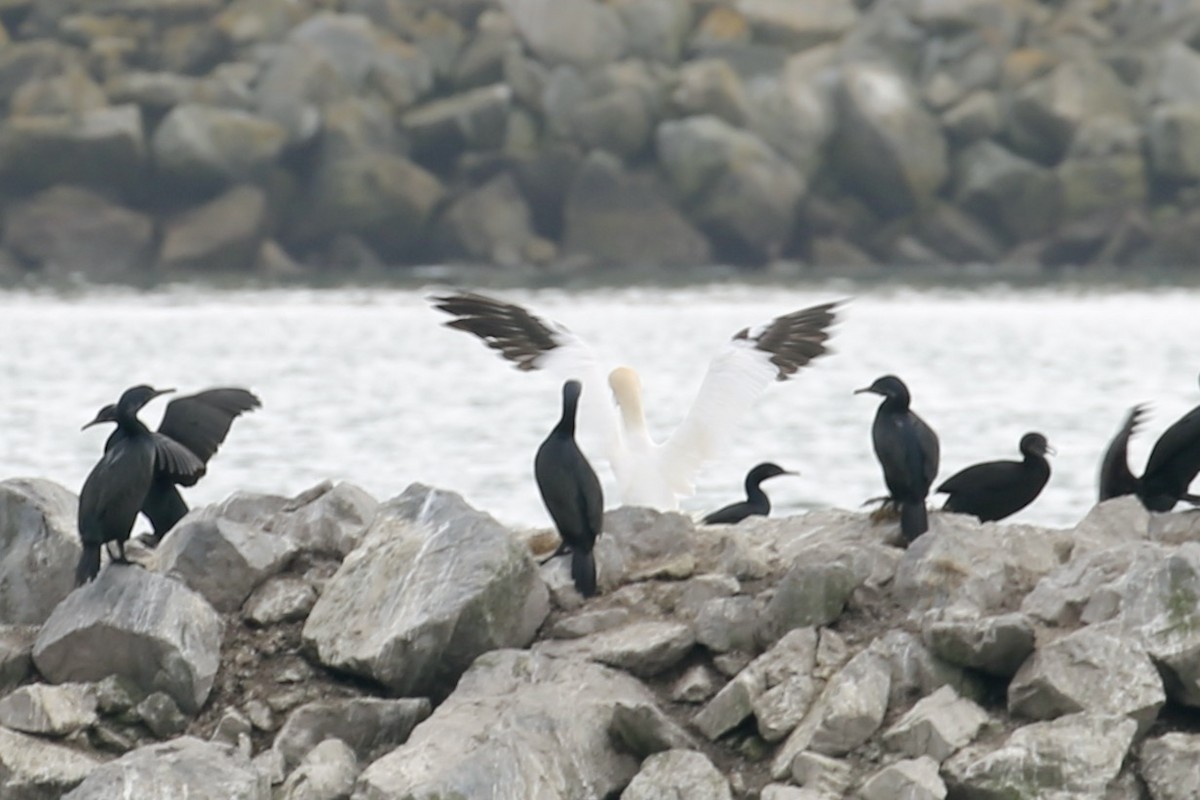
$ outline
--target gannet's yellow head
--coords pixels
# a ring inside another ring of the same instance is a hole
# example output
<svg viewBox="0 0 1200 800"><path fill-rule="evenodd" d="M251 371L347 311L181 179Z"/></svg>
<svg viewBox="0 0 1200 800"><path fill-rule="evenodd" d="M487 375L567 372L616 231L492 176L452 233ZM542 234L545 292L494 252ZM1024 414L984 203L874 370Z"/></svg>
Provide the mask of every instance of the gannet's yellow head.
<svg viewBox="0 0 1200 800"><path fill-rule="evenodd" d="M610 372L608 380L613 397L619 408L627 426L634 425L643 425L642 392L640 377L634 369L627 367L618 367Z"/></svg>

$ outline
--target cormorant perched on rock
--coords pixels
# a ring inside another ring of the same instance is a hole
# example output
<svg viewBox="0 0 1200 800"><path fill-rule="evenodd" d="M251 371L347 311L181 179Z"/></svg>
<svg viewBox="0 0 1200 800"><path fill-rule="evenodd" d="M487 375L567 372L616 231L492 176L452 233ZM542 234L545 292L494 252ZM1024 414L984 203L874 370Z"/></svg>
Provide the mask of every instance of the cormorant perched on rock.
<svg viewBox="0 0 1200 800"><path fill-rule="evenodd" d="M1138 479L1133 476L1123 455L1130 435L1137 424L1140 407L1134 409L1106 453L1101 476L1101 494L1128 488L1132 484L1143 505L1150 511L1169 512L1181 499L1194 505L1200 504L1200 496L1189 493L1189 486L1200 472L1200 406L1196 406L1165 430L1152 449L1142 476Z"/></svg>
<svg viewBox="0 0 1200 800"><path fill-rule="evenodd" d="M1023 461L992 461L969 466L944 481L935 491L949 495L943 510L973 515L983 522L1000 520L1015 513L1031 503L1043 489L1050 476L1051 469L1045 455L1054 453L1043 434L1030 431L1020 439L1019 449L1024 457Z"/></svg>
<svg viewBox="0 0 1200 800"><path fill-rule="evenodd" d="M579 410L580 437L603 453L613 469L622 503L668 510L677 509L679 498L692 493L694 479L705 462L717 455L772 381L784 381L825 352L838 302L827 302L786 314L763 324L736 332L713 359L688 414L668 439L660 444L652 440L645 419L640 377L632 368L603 366L587 343L561 325L540 319L521 306L474 293L459 293L431 298L436 308L454 316L447 326L474 334L523 371L548 370L559 378L580 380L587 389Z"/></svg>
<svg viewBox="0 0 1200 800"><path fill-rule="evenodd" d="M1127 452L1129 439L1140 429L1145 412L1145 406L1140 404L1130 409L1120 429L1109 445L1103 458L1099 479L1099 500L1102 501L1126 495L1136 494L1138 489L1138 480L1129 469Z"/></svg>
<svg viewBox="0 0 1200 800"><path fill-rule="evenodd" d="M137 417L137 412L153 398L174 390L157 390L141 384L125 391L110 413L111 421L116 421L117 429L108 441L104 455L86 478L79 497L78 524L83 547L76 573L76 584L80 585L94 578L99 571L101 546L116 541L119 555L113 559L120 563L128 563L123 547L153 481L156 464L169 465L173 473L196 475L204 467L191 452L173 440L153 435ZM104 420L99 416L85 427Z"/></svg>
<svg viewBox="0 0 1200 800"><path fill-rule="evenodd" d="M188 507L175 486L193 486L206 472L206 466L226 437L234 420L243 413L261 407L259 398L245 389L222 386L172 400L167 405L155 437L166 437L183 446L200 461L199 471L179 470L171 464L161 460L156 461L153 480L140 509L153 525L153 534L142 539L151 546L156 546L166 534L188 511ZM102 422L117 422L115 404L101 409L90 425ZM106 453L122 433L120 426L105 443Z"/></svg>
<svg viewBox="0 0 1200 800"><path fill-rule="evenodd" d="M756 465L747 473L744 485L747 496L746 500L728 505L705 516L702 521L705 524L735 524L749 516L766 516L770 514L771 505L768 497L761 487L763 481L776 476L798 474L786 470L770 461Z"/></svg>
<svg viewBox="0 0 1200 800"><path fill-rule="evenodd" d="M891 502L899 507L902 536L909 543L928 529L925 500L938 470L939 458L939 442L936 434L919 416L910 410L910 394L905 384L896 376L888 375L879 378L868 387L856 390L855 394L869 392L885 397L877 411L872 428L874 450L881 465Z"/></svg>
<svg viewBox="0 0 1200 800"><path fill-rule="evenodd" d="M603 495L600 483L593 469L577 445L574 438L577 408L582 390L580 381L570 380L562 388L562 417L536 452L534 464L535 478L545 505L562 539L561 551L569 549L572 557L571 573L574 584L583 597L596 595L596 570L593 555L594 541L601 535L603 520Z"/></svg>

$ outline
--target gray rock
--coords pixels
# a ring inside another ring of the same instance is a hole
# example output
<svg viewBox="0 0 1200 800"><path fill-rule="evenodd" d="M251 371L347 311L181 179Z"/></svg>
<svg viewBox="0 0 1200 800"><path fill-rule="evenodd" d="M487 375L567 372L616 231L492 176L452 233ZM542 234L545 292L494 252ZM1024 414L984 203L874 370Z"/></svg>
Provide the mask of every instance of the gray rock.
<svg viewBox="0 0 1200 800"><path fill-rule="evenodd" d="M305 551L333 554L342 557L350 553L360 542L367 526L374 517L379 505L378 501L355 484L340 482L335 485L325 482L272 510L256 517L270 516L264 523L267 529L278 535L289 538Z"/></svg>
<svg viewBox="0 0 1200 800"><path fill-rule="evenodd" d="M253 729L252 724L246 715L236 708L229 708L223 713L216 726L211 737L212 741L226 744L233 747L239 747L244 740L248 750Z"/></svg>
<svg viewBox="0 0 1200 800"><path fill-rule="evenodd" d="M275 721L271 706L266 702L257 698L252 698L243 703L243 710L255 729L265 732L273 731L275 727Z"/></svg>
<svg viewBox="0 0 1200 800"><path fill-rule="evenodd" d="M358 548L346 558L308 617L302 635L325 665L376 680L398 694L428 691L455 680L478 654L500 647L528 645L549 610L547 592L529 552L496 520L470 507L457 495L416 484L382 507Z"/></svg>
<svg viewBox="0 0 1200 800"><path fill-rule="evenodd" d="M290 234L299 244L310 244L341 234L360 236L384 258L409 257L410 251L426 235L426 224L444 197L444 188L435 176L407 159L387 153L363 153L324 165L315 172L310 189L289 223Z"/></svg>
<svg viewBox="0 0 1200 800"><path fill-rule="evenodd" d="M180 581L203 596L219 612L237 611L253 590L265 580L285 568L296 552L296 545L287 538L254 530L248 526L217 516L206 507L191 513L176 525L154 552L153 569Z"/></svg>
<svg viewBox="0 0 1200 800"><path fill-rule="evenodd" d="M507 127L508 114L512 103L512 91L507 85L497 84L467 91L461 94L435 100L406 112L401 119L401 125L411 139L414 157L423 160L429 159L446 160L465 151L498 149L503 143Z"/></svg>
<svg viewBox="0 0 1200 800"><path fill-rule="evenodd" d="M840 561L816 561L798 560L776 585L774 595L763 611L757 634L760 642L769 643L776 641L790 630L803 627L828 625L840 617L851 594L861 582L850 568Z"/></svg>
<svg viewBox="0 0 1200 800"><path fill-rule="evenodd" d="M0 129L0 178L30 190L38 190L64 183L86 186L104 191L125 193L135 188L145 175L147 158L140 111L135 105L89 109L79 114L10 117Z"/></svg>
<svg viewBox="0 0 1200 800"><path fill-rule="evenodd" d="M846 761L811 752L801 752L795 756L790 767L790 774L794 781L813 793L804 800L815 800L815 798L841 798L847 793L854 778L853 767Z"/></svg>
<svg viewBox="0 0 1200 800"><path fill-rule="evenodd" d="M501 0L500 6L512 17L523 40L539 61L553 65L562 63L583 66L593 66L617 61L628 48L626 31L618 13L610 6L588 0Z"/></svg>
<svg viewBox="0 0 1200 800"><path fill-rule="evenodd" d="M978 670L994 676L1006 678L1013 676L1035 648L1035 633L1031 621L1024 614L1012 613L980 618L975 616L926 620L922 626L922 636L926 645L935 656L949 663Z"/></svg>
<svg viewBox="0 0 1200 800"><path fill-rule="evenodd" d="M170 270L232 271L245 272L254 266L267 231L268 221L267 197L261 188L242 185L232 188L210 201L175 217L166 223L159 259L160 267Z"/></svg>
<svg viewBox="0 0 1200 800"><path fill-rule="evenodd" d="M1148 150L1155 173L1170 180L1185 181L1200 178L1200 112L1194 104L1176 104L1155 107L1152 112L1146 130Z"/></svg>
<svg viewBox="0 0 1200 800"><path fill-rule="evenodd" d="M628 52L630 57L673 64L679 61L692 20L692 5L685 0L625 0L615 6L626 31Z"/></svg>
<svg viewBox="0 0 1200 800"><path fill-rule="evenodd" d="M713 740L735 727L754 711L754 701L765 692L791 680L806 681L815 666L818 640L815 628L793 630L780 639L772 648L757 658L722 689L693 719L693 724L703 735Z"/></svg>
<svg viewBox="0 0 1200 800"><path fill-rule="evenodd" d="M993 92L981 91L972 92L942 113L941 123L951 141L963 145L987 139L1001 130L1003 122L999 100Z"/></svg>
<svg viewBox="0 0 1200 800"><path fill-rule="evenodd" d="M112 675L128 677L141 688L166 691L186 713L195 713L203 704L212 688L219 661L222 632L221 618L201 596L176 581L136 567L109 566L92 582L74 591L55 610L39 632L32 655L38 671L50 682L93 681Z"/></svg>
<svg viewBox="0 0 1200 800"><path fill-rule="evenodd" d="M186 796L190 800L270 800L270 786L253 767L247 758L226 746L189 737L140 748L91 771L80 785L64 796L64 800L110 800L115 797L165 798Z"/></svg>
<svg viewBox="0 0 1200 800"><path fill-rule="evenodd" d="M859 791L859 795L865 800L895 800L900 797L906 800L943 800L947 794L947 789L938 773L938 762L928 757L899 761L884 768L870 777Z"/></svg>
<svg viewBox="0 0 1200 800"><path fill-rule="evenodd" d="M281 785L286 777L285 767L282 755L277 750L263 750L259 755L253 758L252 765L262 780L272 787ZM244 756L251 752L250 741L247 737L244 741L244 746L238 745Z"/></svg>
<svg viewBox="0 0 1200 800"><path fill-rule="evenodd" d="M662 673L679 663L692 649L695 639L690 626L666 621L640 621L580 638L569 640L556 640L540 643L534 646L535 651L554 656L572 656L588 659L626 670L640 677L648 677Z"/></svg>
<svg viewBox="0 0 1200 800"><path fill-rule="evenodd" d="M888 659L892 674L889 707L907 707L916 700L926 696L945 686L950 686L961 695L981 702L988 694L989 690L984 680L976 672L937 658L926 648L918 637L904 630L892 630L872 642L871 649Z"/></svg>
<svg viewBox="0 0 1200 800"><path fill-rule="evenodd" d="M637 773L638 759L615 750L608 729L615 703L645 704L654 702L648 690L632 677L601 665L569 658L555 658L526 651L497 650L478 658L446 701L415 730L407 743L370 765L359 779L355 797L361 800L382 800L400 795L422 800L456 796L473 796L482 786L493 800L537 800L542 798L614 796ZM462 748L463 741L471 741L471 748Z"/></svg>
<svg viewBox="0 0 1200 800"><path fill-rule="evenodd" d="M9 117L71 115L77 119L87 113L104 107L109 104L103 89L92 80L85 70L72 66L66 73L50 77L33 79L22 84L13 94L9 102ZM121 104L114 97L113 104Z"/></svg>
<svg viewBox="0 0 1200 800"><path fill-rule="evenodd" d="M447 258L514 266L524 263L528 245L534 236L529 209L513 175L503 174L462 196L450 205L438 220L436 236L440 252Z"/></svg>
<svg viewBox="0 0 1200 800"><path fill-rule="evenodd" d="M262 179L276 162L287 140L287 133L278 124L245 111L192 104L187 104L174 107L156 129L151 140L151 148L158 173L174 184L201 192L208 191L231 184Z"/></svg>
<svg viewBox="0 0 1200 800"><path fill-rule="evenodd" d="M1150 540L1170 545L1181 545L1187 542L1200 540L1200 513L1195 510L1191 510L1178 513L1149 515L1148 527Z"/></svg>
<svg viewBox="0 0 1200 800"><path fill-rule="evenodd" d="M870 651L863 651L850 660L826 685L808 713L775 754L771 769L772 777L780 778L788 774L797 753L807 750L830 756L843 755L867 741L879 729L887 709L891 675L888 663L882 656Z"/></svg>
<svg viewBox="0 0 1200 800"><path fill-rule="evenodd" d="M1004 251L1002 245L993 233L986 229L981 223L954 206L946 203L936 203L921 218L918 228L920 240L935 252L950 261L962 263L994 263L1000 259Z"/></svg>
<svg viewBox="0 0 1200 800"><path fill-rule="evenodd" d="M751 703L759 735L767 742L777 741L788 735L801 721L809 711L821 687L820 681L804 674L794 674L753 698Z"/></svg>
<svg viewBox="0 0 1200 800"><path fill-rule="evenodd" d="M292 711L274 740L273 748L283 756L286 770L291 770L316 746L327 739L338 739L351 748L360 761L368 762L407 741L413 729L430 714L430 702L425 699L392 699L352 698L340 700L326 700L306 704Z"/></svg>
<svg viewBox="0 0 1200 800"><path fill-rule="evenodd" d="M810 75L810 51L790 58L778 78L760 76L751 81L747 88L749 104L748 127L796 167L806 181L812 178L822 164L822 156L835 124L833 104L829 95Z"/></svg>
<svg viewBox="0 0 1200 800"><path fill-rule="evenodd" d="M980 219L988 221L1011 241L1024 241L1046 233L1054 227L1060 210L1061 198L1060 187L1053 172L1013 154L988 139L968 146L958 153L955 160L955 197L963 207Z"/></svg>
<svg viewBox="0 0 1200 800"><path fill-rule="evenodd" d="M29 736L0 727L0 796L17 800L48 800L61 797L101 765L100 761L89 754L33 736Z"/></svg>
<svg viewBox="0 0 1200 800"><path fill-rule="evenodd" d="M1136 732L1137 724L1127 717L1097 715L1083 713L1064 716L1052 721L1036 723L1018 729L997 747L974 745L960 751L943 765L942 774L951 795L987 798L1012 797L1098 797L1117 775Z"/></svg>
<svg viewBox="0 0 1200 800"><path fill-rule="evenodd" d="M1147 740L1142 744L1139 754L1139 772L1146 784L1153 800L1183 800L1200 796L1200 773L1195 769L1200 753L1200 735L1174 732Z"/></svg>
<svg viewBox="0 0 1200 800"><path fill-rule="evenodd" d="M44 684L33 684L19 688L0 699L0 725L19 732L55 736L64 736L89 727L97 721L95 692L89 685L70 683L56 686Z"/></svg>
<svg viewBox="0 0 1200 800"><path fill-rule="evenodd" d="M920 700L883 735L883 742L888 748L902 753L912 758L930 757L936 762L940 763L971 742L989 720L987 712L973 701L961 697L950 687L944 687Z"/></svg>
<svg viewBox="0 0 1200 800"><path fill-rule="evenodd" d="M155 736L160 739L168 739L180 734L187 728L188 721L171 698L163 692L154 692L137 705L136 710L141 719Z"/></svg>
<svg viewBox="0 0 1200 800"><path fill-rule="evenodd" d="M858 20L859 16L854 3L849 0L819 0L815 2L799 4L783 0L737 0L736 8L744 17L761 40L802 50L826 41L838 39L852 28Z"/></svg>
<svg viewBox="0 0 1200 800"><path fill-rule="evenodd" d="M1138 89L1147 105L1176 104L1193 105L1200 101L1200 56L1187 44L1180 40L1165 41L1150 53L1144 74Z"/></svg>
<svg viewBox="0 0 1200 800"><path fill-rule="evenodd" d="M759 796L759 800L824 800L824 796L812 790L781 784L769 784L764 786Z"/></svg>
<svg viewBox="0 0 1200 800"><path fill-rule="evenodd" d="M659 753L646 759L640 770L620 796L622 800L733 800L728 781L704 755L694 750L679 749Z"/></svg>
<svg viewBox="0 0 1200 800"><path fill-rule="evenodd" d="M691 216L717 239L729 241L730 246L760 257L776 256L790 236L795 220L795 211L806 190L803 179L795 168L754 135L710 115L663 122L656 131L656 146L661 165Z"/></svg>
<svg viewBox="0 0 1200 800"><path fill-rule="evenodd" d="M143 111L164 114L175 106L184 104L200 97L202 93L201 82L193 77L166 72L154 72L131 70L111 77L104 88L110 100L116 104L131 104L141 107Z"/></svg>
<svg viewBox="0 0 1200 800"><path fill-rule="evenodd" d="M312 749L297 768L286 779L281 790L283 800L349 800L354 784L359 772L359 765L354 751L337 738L325 740Z"/></svg>
<svg viewBox="0 0 1200 800"><path fill-rule="evenodd" d="M316 603L317 594L311 584L304 580L292 577L284 576L269 579L257 588L246 601L243 607L243 617L252 624L263 627L283 622L292 622L304 619Z"/></svg>
<svg viewBox="0 0 1200 800"><path fill-rule="evenodd" d="M680 266L708 262L711 256L708 242L678 210L667 201L665 191L652 176L628 173L616 158L603 152L594 152L588 155L570 183L564 206L564 248L568 253L582 256L602 264L621 264L638 263L659 266Z"/></svg>
<svg viewBox="0 0 1200 800"><path fill-rule="evenodd" d="M1041 577L1057 568L1065 561L1072 545L1068 532L1012 524L1004 526L1004 536L987 535L977 521L964 515L936 515L931 518L931 530L937 535L921 537L906 550L895 577L894 599L906 607L916 610L953 606L988 613L1010 610L1014 599L1027 593Z"/></svg>
<svg viewBox="0 0 1200 800"><path fill-rule="evenodd" d="M631 611L626 608L607 608L603 609L586 609L567 617L561 618L553 624L548 632L548 638L573 639L623 626L631 621Z"/></svg>
<svg viewBox="0 0 1200 800"><path fill-rule="evenodd" d="M1081 122L1076 129L1066 159L1056 167L1055 172L1062 189L1062 217L1064 221L1085 220L1095 214L1108 211L1115 213L1143 206L1149 194L1147 183L1147 166L1142 150L1143 130L1129 119L1117 117L1102 117Z"/></svg>
<svg viewBox="0 0 1200 800"><path fill-rule="evenodd" d="M1167 557L1167 549L1151 542L1134 542L1120 546L1097 550L1085 550L1075 555L1067 565L1045 576L1022 602L1021 611L1037 621L1062 627L1074 627L1080 624L1092 624L1112 619L1119 613L1126 576L1132 572L1143 574L1152 570Z"/></svg>
<svg viewBox="0 0 1200 800"><path fill-rule="evenodd" d="M606 512L604 519L604 536L597 542L596 555L601 574L600 579L603 588L615 588L621 584L662 579L678 580L690 577L696 571L695 540L695 527L690 517L678 512L662 512L649 508L626 506Z"/></svg>
<svg viewBox="0 0 1200 800"><path fill-rule="evenodd" d="M839 122L831 141L833 155L840 175L880 212L889 215L911 212L928 207L949 173L945 139L937 121L924 110L903 75L885 66L867 63L843 65L836 93Z"/></svg>
<svg viewBox="0 0 1200 800"><path fill-rule="evenodd" d="M8 479L0 482L0 624L41 624L74 586L74 566L78 559L80 547L75 525L77 497L59 485L45 479ZM4 669L0 666L0 688L5 684ZM8 637L2 637L7 642L15 641Z"/></svg>
<svg viewBox="0 0 1200 800"><path fill-rule="evenodd" d="M7 207L3 228L3 244L15 254L50 274L67 275L78 272L94 280L110 280L143 271L150 260L154 234L154 224L148 216L113 203L98 194L85 189L68 186L56 186ZM65 574L66 562L78 559L56 560Z"/></svg>
<svg viewBox="0 0 1200 800"><path fill-rule="evenodd" d="M33 626L10 625L2 624L0 628L0 693L4 693L24 682L32 671L32 648L38 629Z"/></svg>
<svg viewBox="0 0 1200 800"><path fill-rule="evenodd" d="M712 669L703 664L698 664L688 669L674 684L671 693L671 697L673 701L693 704L706 702L714 696L720 687L719 678Z"/></svg>
<svg viewBox="0 0 1200 800"><path fill-rule="evenodd" d="M750 101L745 87L736 71L724 59L711 58L693 60L682 65L678 73L678 81L671 93L671 103L681 116L710 115L721 119L734 126L744 126L750 116Z"/></svg>
<svg viewBox="0 0 1200 800"><path fill-rule="evenodd" d="M670 719L655 704L645 703L637 705L619 701L614 708L610 732L626 751L642 759L662 751L694 748L696 743L689 734Z"/></svg>
<svg viewBox="0 0 1200 800"><path fill-rule="evenodd" d="M1139 731L1144 732L1155 719L1166 700L1161 678L1153 663L1139 644L1124 637L1111 625L1086 627L1040 647L1015 675L1008 687L1008 709L1011 714L1037 719L1049 719L1060 715L1083 711L1101 714L1128 716L1138 723Z"/></svg>
<svg viewBox="0 0 1200 800"><path fill-rule="evenodd" d="M763 610L754 597L736 596L725 598L713 598L701 606L692 624L695 631L696 642L717 653L722 653L737 650L752 652L757 650L755 629Z"/></svg>

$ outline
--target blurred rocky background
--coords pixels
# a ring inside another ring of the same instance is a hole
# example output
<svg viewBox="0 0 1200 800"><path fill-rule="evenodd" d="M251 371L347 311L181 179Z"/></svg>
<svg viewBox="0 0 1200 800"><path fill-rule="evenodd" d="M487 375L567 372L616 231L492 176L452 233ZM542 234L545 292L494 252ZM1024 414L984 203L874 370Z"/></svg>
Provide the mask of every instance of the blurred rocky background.
<svg viewBox="0 0 1200 800"><path fill-rule="evenodd" d="M99 281L220 273L279 277L395 270L434 262L574 273L635 265L679 272L711 262L755 271L781 263L851 274L911 267L994 265L1032 272L1066 266L1193 269L1200 218L1200 3L1128 0L271 0L0 0L0 274L77 274Z"/></svg>

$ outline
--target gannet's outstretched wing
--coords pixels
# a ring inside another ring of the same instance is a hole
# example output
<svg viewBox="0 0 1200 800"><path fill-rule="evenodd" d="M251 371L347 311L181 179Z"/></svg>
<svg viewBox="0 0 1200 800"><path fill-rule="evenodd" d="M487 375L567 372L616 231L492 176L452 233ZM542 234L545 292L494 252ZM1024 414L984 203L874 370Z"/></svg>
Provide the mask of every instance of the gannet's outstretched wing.
<svg viewBox="0 0 1200 800"><path fill-rule="evenodd" d="M786 380L811 361L827 352L826 342L830 335L829 328L835 320L838 302L829 302L803 309L777 318L763 326L738 332L712 360L694 402L685 419L662 446L660 460L665 475L675 490L682 494L691 494L692 484L703 463L718 453L732 437L759 397L773 380Z"/></svg>
<svg viewBox="0 0 1200 800"><path fill-rule="evenodd" d="M431 297L434 307L455 317L445 325L475 335L522 371L543 370L555 376L560 382L572 379L580 381L583 387L578 414L579 438L603 448L602 455L611 462L621 447L621 436L607 381L607 372L588 343L559 323L543 320L519 305L470 291Z"/></svg>
<svg viewBox="0 0 1200 800"><path fill-rule="evenodd" d="M1127 449L1129 441L1142 425L1146 405L1140 404L1131 408L1118 432L1110 443L1103 458L1099 478L1099 501L1136 493L1138 480L1132 473L1128 465Z"/></svg>

